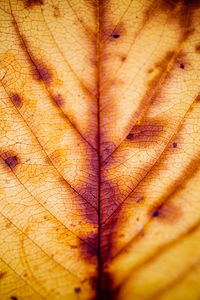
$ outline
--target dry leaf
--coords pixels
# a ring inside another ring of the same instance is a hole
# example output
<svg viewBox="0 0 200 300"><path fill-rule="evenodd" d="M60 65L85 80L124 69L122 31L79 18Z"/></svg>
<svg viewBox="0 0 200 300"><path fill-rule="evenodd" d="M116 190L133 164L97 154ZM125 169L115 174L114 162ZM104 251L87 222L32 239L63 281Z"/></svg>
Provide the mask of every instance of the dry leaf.
<svg viewBox="0 0 200 300"><path fill-rule="evenodd" d="M200 79L200 1L169 0L165 1L143 0L0 0L0 7L0 163L0 300L74 299L123 300L199 300L200 294Z"/></svg>

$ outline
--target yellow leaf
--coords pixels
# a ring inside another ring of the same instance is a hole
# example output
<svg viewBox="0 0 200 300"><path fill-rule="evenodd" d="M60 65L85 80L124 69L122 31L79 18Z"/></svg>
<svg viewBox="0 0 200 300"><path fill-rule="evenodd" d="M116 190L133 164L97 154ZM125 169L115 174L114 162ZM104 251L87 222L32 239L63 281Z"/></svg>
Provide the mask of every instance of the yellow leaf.
<svg viewBox="0 0 200 300"><path fill-rule="evenodd" d="M200 90L200 1L173 0L101 0L0 0L0 300L38 299L65 300L112 300L197 300L200 296Z"/></svg>

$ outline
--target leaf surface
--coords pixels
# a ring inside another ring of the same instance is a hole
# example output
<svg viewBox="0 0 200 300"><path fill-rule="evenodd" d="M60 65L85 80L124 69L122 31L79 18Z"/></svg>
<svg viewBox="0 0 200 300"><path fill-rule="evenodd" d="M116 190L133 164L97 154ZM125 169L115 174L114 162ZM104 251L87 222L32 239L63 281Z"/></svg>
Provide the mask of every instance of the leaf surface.
<svg viewBox="0 0 200 300"><path fill-rule="evenodd" d="M0 299L73 299L111 299L122 300L126 299L191 300L199 299L200 261L200 120L200 1L104 0L100 1L40 0L0 0L0 178Z"/></svg>

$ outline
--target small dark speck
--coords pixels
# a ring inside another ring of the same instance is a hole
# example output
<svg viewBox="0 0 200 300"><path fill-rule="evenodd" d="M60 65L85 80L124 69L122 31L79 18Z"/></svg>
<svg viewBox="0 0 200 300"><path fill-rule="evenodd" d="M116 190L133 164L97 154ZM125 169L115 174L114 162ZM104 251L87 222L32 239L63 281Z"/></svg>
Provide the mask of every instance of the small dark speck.
<svg viewBox="0 0 200 300"><path fill-rule="evenodd" d="M182 62L180 65L180 68L184 69L184 64Z"/></svg>
<svg viewBox="0 0 200 300"><path fill-rule="evenodd" d="M113 38L117 39L118 38L121 36L118 34L113 34L113 36L112 34Z"/></svg>
<svg viewBox="0 0 200 300"><path fill-rule="evenodd" d="M127 139L132 139L134 135L131 133L129 133L127 137Z"/></svg>
<svg viewBox="0 0 200 300"><path fill-rule="evenodd" d="M153 217L158 217L159 215L159 211L158 210L154 212L152 216Z"/></svg>
<svg viewBox="0 0 200 300"><path fill-rule="evenodd" d="M74 288L75 293L80 293L81 289L80 287L75 287L77 288Z"/></svg>
<svg viewBox="0 0 200 300"><path fill-rule="evenodd" d="M137 203L139 203L144 200L144 197L142 196L138 198L136 202Z"/></svg>
<svg viewBox="0 0 200 300"><path fill-rule="evenodd" d="M15 296L11 296L10 299L13 300L17 300L19 299Z"/></svg>
<svg viewBox="0 0 200 300"><path fill-rule="evenodd" d="M177 143L174 142L173 144L173 148L176 148L177 147Z"/></svg>

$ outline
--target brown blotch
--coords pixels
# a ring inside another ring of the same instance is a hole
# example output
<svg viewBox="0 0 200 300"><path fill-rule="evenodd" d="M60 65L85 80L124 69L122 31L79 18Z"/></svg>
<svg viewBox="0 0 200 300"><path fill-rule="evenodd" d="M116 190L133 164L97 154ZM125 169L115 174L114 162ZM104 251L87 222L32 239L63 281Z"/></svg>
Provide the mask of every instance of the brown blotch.
<svg viewBox="0 0 200 300"><path fill-rule="evenodd" d="M181 33L181 41L185 41L188 37L194 30L192 27L193 15L194 11L200 7L200 1L198 0L162 0L158 2L156 0L147 10L145 14L145 19L149 20L150 19L157 14L161 13L159 12L163 12L168 15L169 15L168 22L178 23L180 27Z"/></svg>
<svg viewBox="0 0 200 300"><path fill-rule="evenodd" d="M114 285L112 277L107 271L103 271L102 273L101 280L101 286L102 288L99 294L99 298L97 299L110 300L114 300L118 299L118 292L115 288L114 290Z"/></svg>
<svg viewBox="0 0 200 300"><path fill-rule="evenodd" d="M196 45L195 50L197 51L195 52L200 52L200 45Z"/></svg>
<svg viewBox="0 0 200 300"><path fill-rule="evenodd" d="M45 85L50 85L51 81L53 76L48 66L41 60L36 57L35 56L31 50L31 46L30 46L28 41L25 36L21 34L16 30L17 34L19 35L20 41L20 46L25 53L30 66L31 75L35 81L44 81ZM14 25L14 29L16 27L15 23Z"/></svg>
<svg viewBox="0 0 200 300"><path fill-rule="evenodd" d="M157 67L162 68L160 69L166 68L166 67L171 59L172 59L175 54L175 51L167 51L163 58L156 63L155 62L155 67Z"/></svg>
<svg viewBox="0 0 200 300"><path fill-rule="evenodd" d="M195 98L195 102L200 102L200 94Z"/></svg>
<svg viewBox="0 0 200 300"><path fill-rule="evenodd" d="M127 139L132 139L134 135L131 133L129 133L127 137Z"/></svg>
<svg viewBox="0 0 200 300"><path fill-rule="evenodd" d="M154 69L152 68L151 68L147 70L148 73L152 73Z"/></svg>
<svg viewBox="0 0 200 300"><path fill-rule="evenodd" d="M75 287L74 290L75 293L80 293L81 292L81 288L79 287Z"/></svg>
<svg viewBox="0 0 200 300"><path fill-rule="evenodd" d="M14 95L10 95L12 96L10 97L14 105L18 108L20 108L22 105L22 100L18 94L12 94Z"/></svg>
<svg viewBox="0 0 200 300"><path fill-rule="evenodd" d="M44 81L48 86L51 83L52 75L50 71L46 66L44 63L37 61L39 60L33 59L33 61L36 67L35 71L33 75L33 78L37 81Z"/></svg>
<svg viewBox="0 0 200 300"><path fill-rule="evenodd" d="M173 204L169 202L170 203L166 203L162 204L155 209L152 209L150 212L150 216L164 222L169 223L173 223L177 221L181 216L182 215L180 207L177 207Z"/></svg>
<svg viewBox="0 0 200 300"><path fill-rule="evenodd" d="M53 97L53 98L55 102L59 107L63 105L64 101L62 96L63 95L59 94Z"/></svg>
<svg viewBox="0 0 200 300"><path fill-rule="evenodd" d="M167 51L163 58L162 58L158 61L155 63L154 67L157 68L157 71L154 76L150 77L150 81L149 79L148 84L149 89L151 89L155 87L153 86L157 87L156 86L163 77L163 74L165 77L165 75L169 76L169 74L167 68L169 64L172 60L175 55L175 51ZM149 68L149 72L147 71L150 75L152 69L152 74L154 69L155 68L151 68L150 70Z"/></svg>
<svg viewBox="0 0 200 300"><path fill-rule="evenodd" d="M144 197L142 196L140 197L136 200L136 203L140 203L140 202L144 201Z"/></svg>
<svg viewBox="0 0 200 300"><path fill-rule="evenodd" d="M160 134L163 130L164 125L159 121L152 119L144 119L146 120L142 120L140 124L138 124L134 125L129 134L127 138L132 142L138 143L142 143L143 147L147 143L157 142L157 139Z"/></svg>
<svg viewBox="0 0 200 300"><path fill-rule="evenodd" d="M26 0L25 5L26 7L31 8L37 5L39 5L44 4L44 0Z"/></svg>
<svg viewBox="0 0 200 300"><path fill-rule="evenodd" d="M14 152L10 151L11 152L5 152L1 154L2 159L4 160L6 164L10 169L14 169L20 162L19 158L18 157Z"/></svg>
<svg viewBox="0 0 200 300"><path fill-rule="evenodd" d="M180 66L180 68L184 69L185 67L183 63L181 63Z"/></svg>
<svg viewBox="0 0 200 300"><path fill-rule="evenodd" d="M10 299L13 300L17 300L19 299L15 296L11 296Z"/></svg>
<svg viewBox="0 0 200 300"><path fill-rule="evenodd" d="M0 279L2 279L6 274L6 272L2 272L1 274L0 272Z"/></svg>
<svg viewBox="0 0 200 300"><path fill-rule="evenodd" d="M121 61L124 61L128 58L126 56L122 56L121 59Z"/></svg>
<svg viewBox="0 0 200 300"><path fill-rule="evenodd" d="M54 13L53 14L55 18L61 17L60 16L60 11L58 7L54 6L53 5Z"/></svg>
<svg viewBox="0 0 200 300"><path fill-rule="evenodd" d="M86 237L82 237L82 241L83 239L85 242L85 243L81 241L80 244L80 248L82 257L86 260L90 262L94 260L96 261L97 257L98 241L98 234L92 233Z"/></svg>

